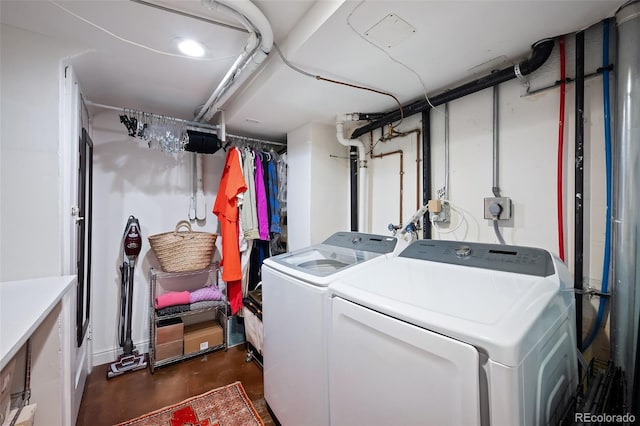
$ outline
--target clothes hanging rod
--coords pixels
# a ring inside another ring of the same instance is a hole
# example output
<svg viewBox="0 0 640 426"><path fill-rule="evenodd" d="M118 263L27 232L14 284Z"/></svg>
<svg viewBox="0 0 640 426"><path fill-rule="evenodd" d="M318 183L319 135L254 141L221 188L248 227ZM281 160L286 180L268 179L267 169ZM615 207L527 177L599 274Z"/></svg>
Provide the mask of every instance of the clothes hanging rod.
<svg viewBox="0 0 640 426"><path fill-rule="evenodd" d="M277 146L282 146L286 147L287 145L286 143L271 141L264 140L256 138L242 136L226 133L227 142L235 140L242 143L242 142L262 144L267 144Z"/></svg>
<svg viewBox="0 0 640 426"><path fill-rule="evenodd" d="M144 114L156 118L166 118L178 122L183 123L191 127L212 130L216 131L216 133L220 133L220 126L199 122L190 121L153 113L146 113L142 111L128 108L112 106L93 102L88 100L84 100L85 105L110 110L122 112L127 112ZM226 139L233 139L239 142L256 143L287 147L286 143L271 141L226 133Z"/></svg>
<svg viewBox="0 0 640 426"><path fill-rule="evenodd" d="M102 104L96 103L91 101L85 100L85 104L89 106L93 106L99 108L123 112L126 113L136 113L152 117L158 119L167 119L190 126L197 128L219 131L220 126L199 122L190 121L159 114L151 113L147 113L143 111L128 108L118 107Z"/></svg>

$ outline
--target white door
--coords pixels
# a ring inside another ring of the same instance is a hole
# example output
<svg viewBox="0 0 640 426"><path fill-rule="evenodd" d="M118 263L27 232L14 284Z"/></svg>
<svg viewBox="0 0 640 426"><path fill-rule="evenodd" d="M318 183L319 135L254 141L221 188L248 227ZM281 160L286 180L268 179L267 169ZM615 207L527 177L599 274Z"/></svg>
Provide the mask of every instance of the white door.
<svg viewBox="0 0 640 426"><path fill-rule="evenodd" d="M77 287L70 304L67 330L69 337L66 341L70 354L63 369L65 377L64 381L65 391L63 396L65 408L63 416L69 420L69 424L75 424L86 380L91 367L89 361L90 311L91 258L92 158L93 150L89 134L89 117L81 95L81 89L71 67L64 68L64 105L61 123L62 134L61 159L61 169L64 177L62 194L63 204L63 230L65 237L63 251L63 273L77 276Z"/></svg>
<svg viewBox="0 0 640 426"><path fill-rule="evenodd" d="M335 296L331 302L331 326L329 332L329 387L330 425L335 426L362 425L375 426L401 425L405 426L416 425L480 425L479 378L479 355L474 347L379 313Z"/></svg>

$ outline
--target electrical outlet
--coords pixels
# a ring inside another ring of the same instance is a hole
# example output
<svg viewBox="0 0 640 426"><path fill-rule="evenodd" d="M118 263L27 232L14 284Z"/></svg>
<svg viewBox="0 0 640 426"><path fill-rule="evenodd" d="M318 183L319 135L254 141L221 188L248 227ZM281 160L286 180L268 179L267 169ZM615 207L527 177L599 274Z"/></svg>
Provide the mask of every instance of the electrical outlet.
<svg viewBox="0 0 640 426"><path fill-rule="evenodd" d="M432 222L439 222L446 223L450 221L450 207L449 203L445 201L441 203L440 212L435 212L429 211L429 220ZM431 203L431 199L429 202Z"/></svg>
<svg viewBox="0 0 640 426"><path fill-rule="evenodd" d="M489 220L493 220L492 206L498 205L500 208L500 212L497 220L507 220L511 219L511 199L507 197L488 197L484 199L484 218Z"/></svg>

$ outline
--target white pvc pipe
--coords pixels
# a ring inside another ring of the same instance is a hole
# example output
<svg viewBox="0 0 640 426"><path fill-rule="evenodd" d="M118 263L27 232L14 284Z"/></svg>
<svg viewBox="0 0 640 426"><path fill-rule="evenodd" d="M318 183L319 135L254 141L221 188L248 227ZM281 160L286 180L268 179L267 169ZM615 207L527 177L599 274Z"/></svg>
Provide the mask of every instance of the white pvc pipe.
<svg viewBox="0 0 640 426"><path fill-rule="evenodd" d="M360 166L358 171L359 183L359 195L358 212L359 228L360 232L369 232L368 219L368 209L367 211L368 203L368 188L367 181L368 183L367 170L366 159L360 161Z"/></svg>
<svg viewBox="0 0 640 426"><path fill-rule="evenodd" d="M197 176L196 170L197 154L193 152L192 156L191 167L191 189L192 193L191 194L189 207L188 216L190 220L196 220L196 198L197 184L196 182Z"/></svg>
<svg viewBox="0 0 640 426"><path fill-rule="evenodd" d="M196 178L197 188L195 196L196 196L196 209L195 215L198 220L206 220L206 202L203 190L203 163L204 159L202 154L196 154Z"/></svg>
<svg viewBox="0 0 640 426"><path fill-rule="evenodd" d="M224 110L221 110L220 112L219 129L220 127L219 138L222 142L226 142L226 127L225 114Z"/></svg>
<svg viewBox="0 0 640 426"><path fill-rule="evenodd" d="M341 145L349 147L354 146L358 149L358 165L359 163L358 178L359 182L358 187L358 232L368 232L367 213L366 215L368 195L367 178L367 164L365 147L363 142L357 139L346 139L344 136L344 123L347 117L345 116L338 116L336 120L336 136L338 141Z"/></svg>

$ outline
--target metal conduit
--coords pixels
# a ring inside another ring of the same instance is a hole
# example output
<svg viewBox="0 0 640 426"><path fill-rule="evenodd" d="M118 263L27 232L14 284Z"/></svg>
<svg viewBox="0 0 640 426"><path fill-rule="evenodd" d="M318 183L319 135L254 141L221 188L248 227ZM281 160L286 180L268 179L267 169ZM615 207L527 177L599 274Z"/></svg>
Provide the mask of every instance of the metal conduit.
<svg viewBox="0 0 640 426"><path fill-rule="evenodd" d="M499 85L493 86L493 179L492 192L495 197L501 197L499 183Z"/></svg>

